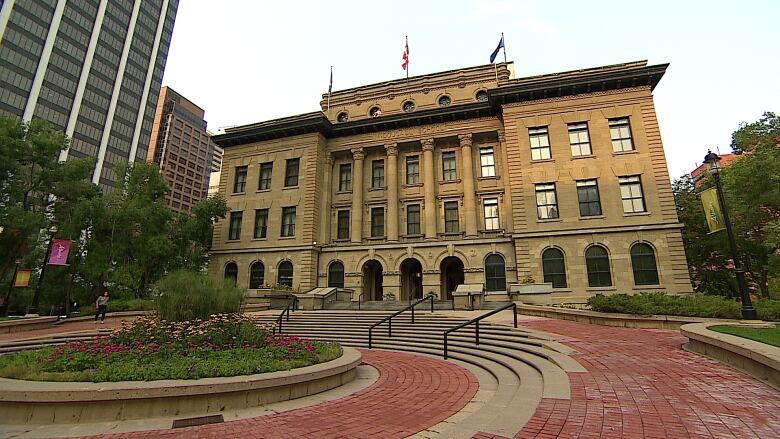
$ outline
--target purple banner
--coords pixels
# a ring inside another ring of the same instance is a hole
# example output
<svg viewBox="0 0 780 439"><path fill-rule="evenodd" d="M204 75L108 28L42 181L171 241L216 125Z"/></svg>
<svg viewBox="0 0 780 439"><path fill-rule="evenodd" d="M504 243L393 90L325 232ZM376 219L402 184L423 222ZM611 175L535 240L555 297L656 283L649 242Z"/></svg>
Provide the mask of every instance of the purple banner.
<svg viewBox="0 0 780 439"><path fill-rule="evenodd" d="M53 265L67 265L67 261L69 253L71 242L70 240L58 239L54 239L51 249L51 253L49 259L48 264Z"/></svg>

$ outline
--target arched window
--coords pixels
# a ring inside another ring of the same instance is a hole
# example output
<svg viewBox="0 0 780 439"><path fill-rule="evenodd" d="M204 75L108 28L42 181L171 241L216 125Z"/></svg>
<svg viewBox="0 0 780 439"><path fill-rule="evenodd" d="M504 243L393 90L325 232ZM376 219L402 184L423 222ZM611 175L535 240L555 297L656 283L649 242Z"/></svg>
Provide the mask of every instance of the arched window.
<svg viewBox="0 0 780 439"><path fill-rule="evenodd" d="M249 288L254 289L262 288L264 283L264 266L262 262L257 261L251 265L250 271L250 275Z"/></svg>
<svg viewBox="0 0 780 439"><path fill-rule="evenodd" d="M330 264L328 272L328 287L344 288L344 267L342 262L338 261L334 261L334 262Z"/></svg>
<svg viewBox="0 0 780 439"><path fill-rule="evenodd" d="M485 269L486 291L506 291L506 283L505 262L503 257L498 254L492 254L485 259Z"/></svg>
<svg viewBox="0 0 780 439"><path fill-rule="evenodd" d="M289 261L284 261L279 264L278 269L278 284L284 285L292 287L293 283L293 264Z"/></svg>
<svg viewBox="0 0 780 439"><path fill-rule="evenodd" d="M230 262L225 266L224 277L225 280L231 280L234 285L237 283L238 268L235 262Z"/></svg>
<svg viewBox="0 0 780 439"><path fill-rule="evenodd" d="M549 248L542 253L542 261L544 277L544 282L552 283L553 288L563 288L567 287L565 264L563 252L559 249L555 248Z"/></svg>
<svg viewBox="0 0 780 439"><path fill-rule="evenodd" d="M632 246L630 251L635 285L658 285L659 283L655 254L653 248L649 245L645 243L637 243Z"/></svg>
<svg viewBox="0 0 780 439"><path fill-rule="evenodd" d="M588 285L591 287L606 287L612 285L609 257L607 250L602 245L593 245L586 250L585 255L588 278Z"/></svg>

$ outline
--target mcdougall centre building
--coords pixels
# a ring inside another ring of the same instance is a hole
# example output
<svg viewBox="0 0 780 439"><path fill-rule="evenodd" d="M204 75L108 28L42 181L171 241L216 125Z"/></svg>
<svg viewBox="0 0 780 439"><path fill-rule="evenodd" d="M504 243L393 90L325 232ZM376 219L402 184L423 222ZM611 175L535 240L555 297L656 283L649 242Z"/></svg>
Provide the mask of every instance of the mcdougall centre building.
<svg viewBox="0 0 780 439"><path fill-rule="evenodd" d="M331 96L329 109L323 96L321 111L232 128L213 140L225 149L220 188L232 212L216 225L210 269L214 276L235 277L240 286L256 289L265 285L286 284L301 292L332 285L353 290L353 300L376 301L392 297L403 301L432 293L445 300L462 283L498 296L515 284L546 284L538 288L551 288L553 302L582 302L596 293L655 291L684 294L692 290L652 94L668 66L634 62L618 65L514 79L512 63L473 67L337 91Z"/></svg>

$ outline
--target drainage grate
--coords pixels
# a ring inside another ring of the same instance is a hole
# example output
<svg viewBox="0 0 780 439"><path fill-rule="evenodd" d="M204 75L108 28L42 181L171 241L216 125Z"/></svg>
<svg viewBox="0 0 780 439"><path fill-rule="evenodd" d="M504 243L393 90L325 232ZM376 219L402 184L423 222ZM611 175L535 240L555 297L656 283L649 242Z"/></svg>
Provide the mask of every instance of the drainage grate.
<svg viewBox="0 0 780 439"><path fill-rule="evenodd" d="M224 419L222 414L217 415L212 415L199 417L189 418L174 420L172 428L180 428L196 426L218 423L223 423Z"/></svg>

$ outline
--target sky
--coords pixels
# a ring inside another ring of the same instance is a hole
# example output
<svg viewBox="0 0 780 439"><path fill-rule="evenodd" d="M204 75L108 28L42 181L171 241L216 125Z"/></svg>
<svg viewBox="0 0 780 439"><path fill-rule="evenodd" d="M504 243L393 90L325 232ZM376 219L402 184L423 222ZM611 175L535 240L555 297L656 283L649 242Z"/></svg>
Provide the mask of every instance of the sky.
<svg viewBox="0 0 780 439"><path fill-rule="evenodd" d="M616 1L464 1L327 1L180 0L163 82L204 109L209 130L216 132L223 128L319 110L321 95L327 92L330 66L334 72L333 88L337 90L405 77L401 65L405 34L409 39L411 76L489 63L489 57L504 31L508 61L514 61L516 78L640 60L671 65L653 93L671 178L679 177L700 164L709 147L724 154L730 152L731 133L742 123L758 120L765 111L780 111L780 1L690 1L686 0L642 2Z"/></svg>

